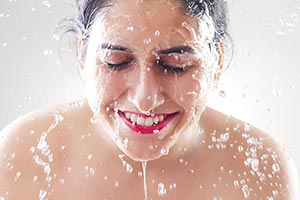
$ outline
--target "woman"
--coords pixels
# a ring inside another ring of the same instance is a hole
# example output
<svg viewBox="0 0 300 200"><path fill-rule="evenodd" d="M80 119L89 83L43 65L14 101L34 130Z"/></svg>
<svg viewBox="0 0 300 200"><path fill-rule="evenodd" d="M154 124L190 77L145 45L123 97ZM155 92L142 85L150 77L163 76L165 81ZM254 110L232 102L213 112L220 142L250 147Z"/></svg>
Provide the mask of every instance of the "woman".
<svg viewBox="0 0 300 200"><path fill-rule="evenodd" d="M285 152L270 136L248 124L206 107L209 89L215 85L221 75L225 50L224 45L226 33L226 5L223 0L207 1L144 0L100 1L89 0L78 2L78 18L72 21L73 27L68 31L75 31L78 36L77 40L79 69L86 86L86 99L31 113L13 123L3 130L3 139L0 152L0 199L175 199L298 199L298 188L295 169Z"/></svg>

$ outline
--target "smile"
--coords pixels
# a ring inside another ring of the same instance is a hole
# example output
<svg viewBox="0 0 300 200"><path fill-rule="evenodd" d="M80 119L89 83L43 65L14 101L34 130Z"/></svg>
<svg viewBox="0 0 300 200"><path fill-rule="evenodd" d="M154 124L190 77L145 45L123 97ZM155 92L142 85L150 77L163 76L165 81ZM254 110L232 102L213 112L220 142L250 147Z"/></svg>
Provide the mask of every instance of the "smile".
<svg viewBox="0 0 300 200"><path fill-rule="evenodd" d="M170 114L156 114L152 116L148 116L143 114L139 114L131 112L126 112L118 111L118 113L121 118L129 128L135 132L142 134L158 134L163 128L167 126L167 124L179 113L177 112Z"/></svg>

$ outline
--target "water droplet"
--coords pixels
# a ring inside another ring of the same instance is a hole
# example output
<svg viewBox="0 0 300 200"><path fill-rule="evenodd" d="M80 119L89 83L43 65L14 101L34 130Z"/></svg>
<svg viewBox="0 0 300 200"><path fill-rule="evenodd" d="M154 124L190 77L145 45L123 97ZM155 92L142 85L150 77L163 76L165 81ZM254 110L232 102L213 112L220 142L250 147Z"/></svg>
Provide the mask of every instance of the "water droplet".
<svg viewBox="0 0 300 200"><path fill-rule="evenodd" d="M222 91L219 91L219 96L222 97L226 97L226 92L224 90L220 90Z"/></svg>
<svg viewBox="0 0 300 200"><path fill-rule="evenodd" d="M31 153L34 153L35 151L35 147L31 147L30 150Z"/></svg>
<svg viewBox="0 0 300 200"><path fill-rule="evenodd" d="M158 191L157 189L158 196L162 196L166 195L167 192L165 187L163 183L158 183Z"/></svg>
<svg viewBox="0 0 300 200"><path fill-rule="evenodd" d="M93 156L94 155L90 154L88 156L88 160L91 160Z"/></svg>
<svg viewBox="0 0 300 200"><path fill-rule="evenodd" d="M47 135L46 131L45 133L44 131L41 136L38 144L37 147L38 150L42 150L47 149L48 145L45 139L46 139Z"/></svg>
<svg viewBox="0 0 300 200"><path fill-rule="evenodd" d="M47 193L46 191L42 190L40 190L39 193L39 200L42 200L46 197Z"/></svg>
<svg viewBox="0 0 300 200"><path fill-rule="evenodd" d="M172 183L172 185L171 183L169 187L171 191L172 190L176 189L176 185L177 187L176 183Z"/></svg>
<svg viewBox="0 0 300 200"><path fill-rule="evenodd" d="M250 131L251 125L249 123L245 123L244 130L245 131Z"/></svg>
<svg viewBox="0 0 300 200"><path fill-rule="evenodd" d="M155 31L155 36L159 36L160 35L160 31L158 30Z"/></svg>
<svg viewBox="0 0 300 200"><path fill-rule="evenodd" d="M21 175L21 172L18 171L15 176L14 180L16 183Z"/></svg>
<svg viewBox="0 0 300 200"><path fill-rule="evenodd" d="M126 166L126 170L128 173L132 173L133 171L133 167L128 163L126 163L125 168Z"/></svg>
<svg viewBox="0 0 300 200"><path fill-rule="evenodd" d="M290 84L288 87L288 89L295 89L297 87L293 84Z"/></svg>
<svg viewBox="0 0 300 200"><path fill-rule="evenodd" d="M238 151L241 152L244 150L243 146L238 146Z"/></svg>
<svg viewBox="0 0 300 200"><path fill-rule="evenodd" d="M125 148L129 147L128 146L128 142L129 142L128 138L125 138L122 143L122 144L124 147Z"/></svg>
<svg viewBox="0 0 300 200"><path fill-rule="evenodd" d="M278 89L274 90L273 89L273 94L274 96L281 97L282 95L280 90Z"/></svg>
<svg viewBox="0 0 300 200"><path fill-rule="evenodd" d="M36 182L38 177L36 176L33 177L33 182L35 183Z"/></svg>
<svg viewBox="0 0 300 200"><path fill-rule="evenodd" d="M45 49L43 53L45 57L46 56L51 56L52 55L52 51L48 49Z"/></svg>
<svg viewBox="0 0 300 200"><path fill-rule="evenodd" d="M243 194L245 199L249 197L250 193L248 186L249 185L243 185L242 190Z"/></svg>
<svg viewBox="0 0 300 200"><path fill-rule="evenodd" d="M279 195L279 191L277 190L273 190L272 193L274 197L277 197Z"/></svg>
<svg viewBox="0 0 300 200"><path fill-rule="evenodd" d="M239 188L239 181L235 180L233 183L234 183L235 188Z"/></svg>
<svg viewBox="0 0 300 200"><path fill-rule="evenodd" d="M219 138L218 141L219 142L224 143L228 141L229 139L229 133L222 133Z"/></svg>
<svg viewBox="0 0 300 200"><path fill-rule="evenodd" d="M50 8L52 6L50 1L43 1L43 5L47 7L48 8Z"/></svg>
<svg viewBox="0 0 300 200"><path fill-rule="evenodd" d="M253 171L258 171L259 165L259 160L255 158L256 159L252 159L251 163L251 167Z"/></svg>
<svg viewBox="0 0 300 200"><path fill-rule="evenodd" d="M52 38L57 41L60 39L60 36L56 34L54 34L53 33Z"/></svg>
<svg viewBox="0 0 300 200"><path fill-rule="evenodd" d="M272 166L273 171L275 172L279 172L280 171L280 167L278 163L274 163Z"/></svg>
<svg viewBox="0 0 300 200"><path fill-rule="evenodd" d="M168 155L169 153L169 149L167 148L162 148L160 152L162 155Z"/></svg>
<svg viewBox="0 0 300 200"><path fill-rule="evenodd" d="M47 163L44 168L44 172L47 174L50 174L51 170L51 168L48 163Z"/></svg>
<svg viewBox="0 0 300 200"><path fill-rule="evenodd" d="M119 187L119 182L117 181L114 182L114 186L115 188Z"/></svg>
<svg viewBox="0 0 300 200"><path fill-rule="evenodd" d="M96 116L92 116L90 119L90 121L92 124L96 124L97 122L97 117Z"/></svg>
<svg viewBox="0 0 300 200"><path fill-rule="evenodd" d="M7 47L9 45L6 43L2 43L3 48L4 47Z"/></svg>
<svg viewBox="0 0 300 200"><path fill-rule="evenodd" d="M25 96L25 101L26 101L30 102L32 99L32 97L30 96Z"/></svg>
<svg viewBox="0 0 300 200"><path fill-rule="evenodd" d="M151 38L145 38L143 42L145 43L143 44L147 44L151 43L152 39L151 41Z"/></svg>
<svg viewBox="0 0 300 200"><path fill-rule="evenodd" d="M275 32L277 35L284 36L287 34L285 32L281 31L277 31Z"/></svg>
<svg viewBox="0 0 300 200"><path fill-rule="evenodd" d="M128 28L127 26L127 31L132 32L134 31L134 27L130 26Z"/></svg>
<svg viewBox="0 0 300 200"><path fill-rule="evenodd" d="M61 178L60 179L59 181L61 185L63 185L65 180Z"/></svg>

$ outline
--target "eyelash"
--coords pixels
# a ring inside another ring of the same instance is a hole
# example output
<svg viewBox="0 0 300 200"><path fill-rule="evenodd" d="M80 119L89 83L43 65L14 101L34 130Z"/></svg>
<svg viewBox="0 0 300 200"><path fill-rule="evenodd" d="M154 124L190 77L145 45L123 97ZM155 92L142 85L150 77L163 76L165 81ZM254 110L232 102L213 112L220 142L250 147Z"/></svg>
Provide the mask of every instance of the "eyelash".
<svg viewBox="0 0 300 200"><path fill-rule="evenodd" d="M171 66L164 63L160 62L160 60L157 60L157 64L163 68L164 69L168 71L176 73L180 73L184 72L187 68L187 67L182 68L176 67Z"/></svg>
<svg viewBox="0 0 300 200"><path fill-rule="evenodd" d="M187 68L187 67L182 68L176 67L171 66L161 62L158 60L156 63L164 69L171 72L176 73L180 73L184 72ZM117 64L107 63L106 64L109 69L116 70L121 70L125 68L129 64L133 62L131 61L126 62Z"/></svg>
<svg viewBox="0 0 300 200"><path fill-rule="evenodd" d="M124 68L129 64L133 62L131 61L126 62L117 64L107 63L106 64L109 69L116 70L120 70Z"/></svg>

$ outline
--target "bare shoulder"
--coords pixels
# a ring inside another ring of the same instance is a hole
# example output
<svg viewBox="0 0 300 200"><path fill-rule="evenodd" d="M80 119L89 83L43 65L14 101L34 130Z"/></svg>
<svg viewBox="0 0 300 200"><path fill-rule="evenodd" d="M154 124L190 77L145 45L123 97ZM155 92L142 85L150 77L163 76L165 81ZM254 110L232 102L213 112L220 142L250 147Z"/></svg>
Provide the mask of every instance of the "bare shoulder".
<svg viewBox="0 0 300 200"><path fill-rule="evenodd" d="M57 106L38 110L24 116L11 123L0 132L0 136L1 140L0 145L0 196L9 199L36 199L45 195L45 192L53 178L50 174L56 166L60 162L52 162L61 160L61 150L68 140L71 144L77 137L69 137L74 134L74 130L80 131L82 129L86 128L84 124L74 122L79 120L84 117L85 113L77 114L79 112L75 105L67 104L63 104ZM72 118L76 115L76 120Z"/></svg>
<svg viewBox="0 0 300 200"><path fill-rule="evenodd" d="M299 199L299 191L298 174L294 164L286 149L275 138L261 130L247 123L209 108L208 107L203 116L202 123L207 124L206 129L211 131L211 148L215 149L218 152L222 152L222 149L226 149L223 154L229 158L231 164L227 167L234 171L229 171L229 173L235 174L231 176L235 189L240 189L245 197L252 199L278 199L293 200Z"/></svg>

